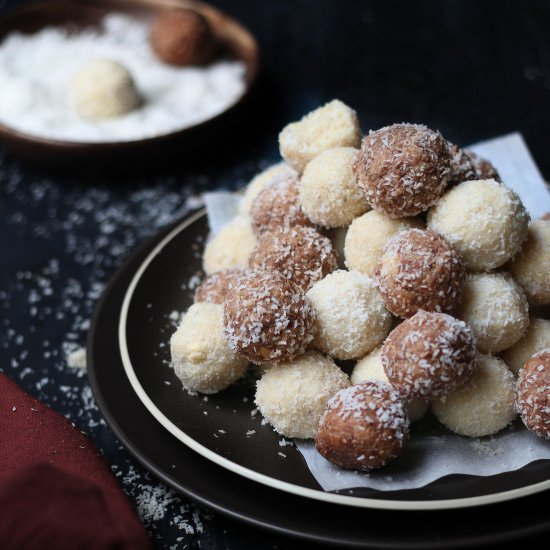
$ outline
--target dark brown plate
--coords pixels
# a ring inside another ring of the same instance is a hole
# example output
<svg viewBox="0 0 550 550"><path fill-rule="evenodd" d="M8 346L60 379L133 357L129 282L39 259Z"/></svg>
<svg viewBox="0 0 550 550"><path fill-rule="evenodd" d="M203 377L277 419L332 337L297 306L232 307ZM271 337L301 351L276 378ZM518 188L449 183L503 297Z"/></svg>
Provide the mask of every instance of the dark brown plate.
<svg viewBox="0 0 550 550"><path fill-rule="evenodd" d="M142 464L175 489L219 512L252 525L291 536L340 547L395 548L453 548L495 545L546 532L550 529L550 520L546 511L547 492L524 497L521 501L497 503L482 508L420 511L367 510L312 500L262 485L217 465L185 446L158 423L135 394L125 373L120 354L117 328L118 318L127 289L148 255L174 227L170 227L155 237L130 257L111 281L95 311L87 346L89 377L96 400L109 425L125 446ZM440 499L470 491L472 486L484 484L486 492L512 484L506 475L477 478L473 476L450 476L421 489L420 498ZM197 260L189 244L196 237L204 234L206 224L203 216L189 230L182 233L181 240L170 253L181 251L177 264L173 262L170 279L184 280L184 271L197 265ZM540 478L544 470L540 463L530 465L515 473L516 483L528 483ZM148 362L150 375L181 396L181 388L165 385L167 367L159 365L156 360ZM170 303L164 302L165 306L175 309L187 299L184 291ZM264 462L272 462L267 451L258 456L256 464L262 467ZM308 470L299 456L292 458L291 466ZM145 317L141 328L150 329L152 325ZM399 496L394 498L412 498L410 490ZM157 295L161 286L158 281L153 285ZM278 438L266 428L276 444ZM282 450L289 455L293 449L286 447ZM195 400L198 407L201 398Z"/></svg>
<svg viewBox="0 0 550 550"><path fill-rule="evenodd" d="M256 482L301 496L347 506L401 510L432 510L475 506L515 499L550 488L550 461L536 461L518 470L486 477L466 475L447 476L418 489L385 491L363 488L356 488L332 493L321 490L300 453L292 446L281 446L279 437L270 426L261 424L261 414L254 415L254 379L247 379L224 391L207 397L192 395L182 390L181 384L169 366L170 356L168 342L175 329L175 320L170 318L171 312L183 312L192 304L193 292L184 286L200 272L202 247L208 232L206 216L200 212L183 221L157 245L139 266L126 292L119 319L119 335L120 353L126 373L135 392L152 415L169 431L185 445L217 464ZM392 469L414 468L414 464L406 452L393 464L384 470L384 475L391 475ZM430 418L426 417L415 429L431 431Z"/></svg>
<svg viewBox="0 0 550 550"><path fill-rule="evenodd" d="M90 143L48 139L22 132L0 123L0 139L11 150L28 158L49 164L77 165L85 161L89 166L99 162L109 163L142 161L169 147L178 147L180 158L187 148L197 144L222 127L235 124L242 107L250 92L259 70L259 53L256 41L249 31L234 19L208 4L192 0L56 0L54 1L27 5L0 18L0 42L9 33L15 31L31 34L49 26L62 26L76 30L97 26L106 15L113 12L123 13L138 18L150 20L161 10L171 7L190 7L207 17L221 44L221 50L231 57L241 60L246 66L246 88L239 100L222 113L199 124L152 138L129 141Z"/></svg>

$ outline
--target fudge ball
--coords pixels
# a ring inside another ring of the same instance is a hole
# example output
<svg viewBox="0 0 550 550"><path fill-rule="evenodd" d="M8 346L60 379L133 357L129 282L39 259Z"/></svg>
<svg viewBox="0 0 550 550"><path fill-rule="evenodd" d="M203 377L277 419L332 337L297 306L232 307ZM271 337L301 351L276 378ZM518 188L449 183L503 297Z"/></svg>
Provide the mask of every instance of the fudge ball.
<svg viewBox="0 0 550 550"><path fill-rule="evenodd" d="M349 378L331 359L317 352L312 351L290 362L277 365L266 370L256 386L255 402L264 418L271 424L276 431L284 436L308 439L314 438L318 430L320 419L330 398L339 390L349 386Z"/></svg>
<svg viewBox="0 0 550 550"><path fill-rule="evenodd" d="M532 355L550 346L550 320L531 317L528 328L523 337L515 344L502 353L502 357L513 373L517 376L526 362Z"/></svg>
<svg viewBox="0 0 550 550"><path fill-rule="evenodd" d="M246 273L247 270L235 268L233 269L225 269L218 271L212 273L206 277L196 290L194 298L194 302L207 302L217 304L223 304L226 298L227 293L235 284L238 279Z"/></svg>
<svg viewBox="0 0 550 550"><path fill-rule="evenodd" d="M541 438L550 439L550 347L533 355L526 363L519 376L515 403L516 409L527 428Z"/></svg>
<svg viewBox="0 0 550 550"><path fill-rule="evenodd" d="M527 235L529 217L518 195L506 186L493 180L476 180L464 182L448 191L428 213L428 227L438 232L458 250L462 256L467 269L473 271L488 271L501 266L519 251Z"/></svg>
<svg viewBox="0 0 550 550"><path fill-rule="evenodd" d="M398 316L405 318L410 317L420 310L444 312L454 312L457 307L465 275L465 270L461 257L442 236L431 230L409 229L398 234L386 244L375 268L375 278L378 284L380 293L388 310Z"/></svg>
<svg viewBox="0 0 550 550"><path fill-rule="evenodd" d="M170 341L172 364L176 374L186 389L208 394L219 392L232 384L244 375L248 364L247 360L231 350L223 334L223 305L203 302L192 305L188 310Z"/></svg>
<svg viewBox="0 0 550 550"><path fill-rule="evenodd" d="M282 178L276 178L257 195L252 204L251 211L251 216L252 228L256 234L281 228L285 228L297 226L312 226L311 222L302 209L299 200L299 181L297 177L293 176L289 176Z"/></svg>
<svg viewBox="0 0 550 550"><path fill-rule="evenodd" d="M476 351L475 339L471 330L464 322L443 313L421 311L397 326L389 335L382 347L382 363L390 384L406 399L416 398L429 400L449 394L465 386L474 371Z"/></svg>
<svg viewBox="0 0 550 550"><path fill-rule="evenodd" d="M309 162L324 151L338 147L347 147L358 148L360 144L360 128L356 112L338 100L333 100L303 117L300 121L289 124L279 133L279 145L281 155L287 163L298 172L301 173Z"/></svg>
<svg viewBox="0 0 550 550"><path fill-rule="evenodd" d="M359 272L338 270L314 284L307 294L313 306L316 316L317 333L314 346L321 351L337 359L358 359L364 356L381 342L389 332L392 320L376 290L374 282L371 278Z"/></svg>
<svg viewBox="0 0 550 550"><path fill-rule="evenodd" d="M245 356L251 361L256 363L289 361L304 354L314 337L315 313L309 300L299 287L277 272L251 272L240 278L234 286L228 291L224 305L224 333L231 349Z"/></svg>
<svg viewBox="0 0 550 550"><path fill-rule="evenodd" d="M374 270L382 252L383 248L390 238L404 230L412 228L420 228L424 226L419 218L393 219L382 213L375 210L372 210L353 220L346 235L344 250L346 266L351 269L363 272L370 276L374 276Z"/></svg>
<svg viewBox="0 0 550 550"><path fill-rule="evenodd" d="M365 471L381 467L395 459L401 452L407 443L409 435L409 422L400 395L388 384L373 379L362 384L354 385L339 391L332 397L322 418L315 442L317 451L326 459L342 468Z"/></svg>
<svg viewBox="0 0 550 550"><path fill-rule="evenodd" d="M267 168L255 176L246 187L244 193L242 200L239 206L239 211L245 215L250 216L252 205L255 199L264 188L276 179L284 179L289 176L297 176L296 172L285 163L281 162Z"/></svg>
<svg viewBox="0 0 550 550"><path fill-rule="evenodd" d="M521 250L507 267L512 274L523 288L531 305L538 306L550 304L550 220L539 219L529 223L527 238Z"/></svg>
<svg viewBox="0 0 550 550"><path fill-rule="evenodd" d="M342 227L350 224L353 219L370 209L361 190L358 185L352 167L357 155L357 150L349 147L341 147L325 151L308 163L303 173L300 184L300 203L304 212L312 222L325 228Z"/></svg>
<svg viewBox="0 0 550 550"><path fill-rule="evenodd" d="M514 402L515 388L515 378L502 360L488 355L479 355L477 359L477 365L473 375L464 388L451 394L440 400L432 402L432 411L441 423L456 434L472 437L481 437L493 434L508 426L515 418Z"/></svg>
<svg viewBox="0 0 550 550"><path fill-rule="evenodd" d="M480 157L468 149L461 149L453 144L449 144L451 155L451 176L449 186L457 185L465 181L485 179L493 179L500 181L498 173L492 164L488 161Z"/></svg>
<svg viewBox="0 0 550 550"><path fill-rule="evenodd" d="M523 291L508 273L481 273L468 275L462 290L461 302L456 316L465 321L471 328L476 338L478 348L481 352L495 354L513 345L524 335L529 323L529 310L527 300Z"/></svg>
<svg viewBox="0 0 550 550"><path fill-rule="evenodd" d="M262 233L258 238L257 244L250 257L250 267L255 270L274 270L279 272L306 291L316 282L320 280L337 268L337 259L330 240L311 227L296 226L292 228L281 228L277 230Z"/></svg>
<svg viewBox="0 0 550 550"><path fill-rule="evenodd" d="M405 124L396 124L370 133L363 141L354 169L359 185L363 190L367 200L373 209L378 210L393 218L414 216L426 210L436 202L443 193L449 181L451 157L447 143L439 133L421 125Z"/></svg>
<svg viewBox="0 0 550 550"><path fill-rule="evenodd" d="M206 273L210 274L223 269L244 268L248 268L249 258L256 244L256 238L252 230L249 219L243 216L238 216L222 228L206 245L203 256L203 268Z"/></svg>
<svg viewBox="0 0 550 550"><path fill-rule="evenodd" d="M131 74L125 67L114 61L106 59L97 59L89 62L72 78L70 85L70 92L73 105L76 112L81 118L93 121L99 121L116 117L123 115L139 107L142 102Z"/></svg>
<svg viewBox="0 0 550 550"><path fill-rule="evenodd" d="M389 383L388 379L384 371L381 358L382 354L382 348L381 345L355 364L351 377L351 384L357 384L372 380L378 380L384 382ZM429 404L425 401L417 399L404 402L408 418L411 423L423 417L429 408Z"/></svg>
<svg viewBox="0 0 550 550"><path fill-rule="evenodd" d="M204 16L191 9L180 8L161 12L154 21L150 29L149 41L152 49L159 59L165 63L178 66L197 65L208 63L213 57L217 49L217 41L207 20Z"/></svg>

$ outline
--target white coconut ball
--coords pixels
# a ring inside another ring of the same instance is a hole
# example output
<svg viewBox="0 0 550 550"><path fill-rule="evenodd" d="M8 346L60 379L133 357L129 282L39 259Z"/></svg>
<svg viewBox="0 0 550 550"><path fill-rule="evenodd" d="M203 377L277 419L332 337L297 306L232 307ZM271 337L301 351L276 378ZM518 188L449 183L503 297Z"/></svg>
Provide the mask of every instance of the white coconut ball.
<svg viewBox="0 0 550 550"><path fill-rule="evenodd" d="M203 302L192 305L188 310L170 341L172 364L176 374L183 384L184 388L206 394L212 394L224 389L243 376L247 369L248 361L231 350L223 334L223 305Z"/></svg>
<svg viewBox="0 0 550 550"><path fill-rule="evenodd" d="M337 359L359 359L377 346L387 335L391 327L392 319L377 291L373 279L364 274L354 271L337 270L315 284L307 293L316 314L317 333L314 344L317 349Z"/></svg>
<svg viewBox="0 0 550 550"><path fill-rule="evenodd" d="M388 379L383 368L381 357L382 347L380 346L356 363L351 375L351 384L358 384L370 380L377 380L389 383ZM428 410L429 406L428 402L418 399L405 401L405 407L407 411L407 415L411 423L416 421L423 417Z"/></svg>
<svg viewBox="0 0 550 550"><path fill-rule="evenodd" d="M422 228L424 224L417 218L393 219L375 210L372 210L353 220L346 235L344 250L346 267L359 271L373 277L375 267L385 245L390 239L401 231L413 228Z"/></svg>
<svg viewBox="0 0 550 550"><path fill-rule="evenodd" d="M530 304L534 306L546 305L550 304L550 220L540 219L529 223L527 238L520 252L507 267L525 291Z"/></svg>
<svg viewBox="0 0 550 550"><path fill-rule="evenodd" d="M300 121L289 124L279 133L279 143L281 155L290 166L300 173L311 160L324 151L337 147L348 147L359 148L361 139L360 128L356 112L339 100L334 100L305 115Z"/></svg>
<svg viewBox="0 0 550 550"><path fill-rule="evenodd" d="M308 439L315 437L321 417L330 398L338 391L349 386L349 378L331 359L317 352L312 351L289 363L275 365L267 370L257 384L255 402L264 418L270 423L277 432L285 436Z"/></svg>
<svg viewBox="0 0 550 550"><path fill-rule="evenodd" d="M246 187L239 208L240 213L244 215L250 215L252 204L261 191L276 178L284 178L288 176L296 175L296 172L284 162L280 162L267 168L255 176Z"/></svg>
<svg viewBox="0 0 550 550"><path fill-rule="evenodd" d="M524 336L516 343L502 353L502 357L513 373L517 375L529 358L536 353L546 348L550 347L550 320L531 317L528 328Z"/></svg>
<svg viewBox="0 0 550 550"><path fill-rule="evenodd" d="M529 310L527 300L523 291L508 273L482 273L468 275L462 289L460 305L456 317L465 321L472 329L476 338L479 351L486 353L497 353L513 345L524 335L529 323Z"/></svg>
<svg viewBox="0 0 550 550"><path fill-rule="evenodd" d="M341 147L324 151L307 164L302 175L299 190L300 203L303 211L312 222L325 228L342 227L350 224L353 219L370 209L363 193L357 183L357 179L352 168L357 156L357 149L349 147Z"/></svg>
<svg viewBox="0 0 550 550"><path fill-rule="evenodd" d="M241 268L247 268L249 258L256 244L256 238L252 230L249 218L242 216L237 216L220 230L206 245L203 256L203 269L208 274L224 269Z"/></svg>
<svg viewBox="0 0 550 550"><path fill-rule="evenodd" d="M456 434L472 437L480 437L493 434L503 429L513 421L516 415L514 406L515 386L515 379L512 373L501 359L487 355L478 355L476 368L472 377L465 388L449 395L444 399L432 401L432 411L441 423Z"/></svg>
<svg viewBox="0 0 550 550"><path fill-rule="evenodd" d="M73 77L70 83L70 93L74 109L81 118L93 121L97 121L120 116L137 108L142 103L131 74L126 68L119 63L106 59L97 59L89 62Z"/></svg>
<svg viewBox="0 0 550 550"><path fill-rule="evenodd" d="M527 235L529 216L517 194L506 186L493 180L476 180L464 182L446 192L440 200L428 213L428 227L438 232L460 252L463 258L466 268L472 271L489 271L502 265L519 252Z"/></svg>

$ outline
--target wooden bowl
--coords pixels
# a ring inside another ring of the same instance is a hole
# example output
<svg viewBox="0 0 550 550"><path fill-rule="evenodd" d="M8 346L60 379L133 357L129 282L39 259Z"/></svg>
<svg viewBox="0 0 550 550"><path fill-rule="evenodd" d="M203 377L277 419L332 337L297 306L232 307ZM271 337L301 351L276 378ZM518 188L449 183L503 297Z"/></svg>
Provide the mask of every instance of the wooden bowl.
<svg viewBox="0 0 550 550"><path fill-rule="evenodd" d="M251 33L238 22L210 5L192 0L55 0L47 2L28 5L4 15L0 20L0 43L8 33L15 31L31 34L49 26L61 26L74 30L98 26L104 17L111 13L122 13L150 22L162 9L178 7L189 7L203 14L209 21L221 44L221 50L245 64L245 91L237 101L223 112L203 122L158 136L128 141L104 142L75 142L41 137L20 131L0 123L0 139L8 149L29 159L57 167L102 167L107 169L119 167L124 164L141 164L177 152L181 160L188 152L190 158L203 142L235 126L242 113L242 108L249 96L259 71L259 53L257 43Z"/></svg>

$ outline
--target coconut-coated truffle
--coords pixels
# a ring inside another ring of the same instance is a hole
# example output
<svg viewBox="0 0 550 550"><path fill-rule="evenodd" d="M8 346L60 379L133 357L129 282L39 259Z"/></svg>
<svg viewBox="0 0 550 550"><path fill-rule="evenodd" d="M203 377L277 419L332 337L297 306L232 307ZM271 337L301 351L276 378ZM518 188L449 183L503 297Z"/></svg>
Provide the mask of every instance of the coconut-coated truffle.
<svg viewBox="0 0 550 550"><path fill-rule="evenodd" d="M255 176L245 188L242 200L239 206L240 213L249 216L251 211L252 203L260 192L275 179L283 179L289 176L297 176L296 172L284 162L280 162L270 166Z"/></svg>
<svg viewBox="0 0 550 550"><path fill-rule="evenodd" d="M527 331L521 339L502 353L502 357L513 373L517 375L523 367L526 361L534 354L550 346L550 320L531 317Z"/></svg>
<svg viewBox="0 0 550 550"><path fill-rule="evenodd" d="M493 180L475 180L464 182L449 190L428 213L428 227L438 232L458 250L462 256L467 269L474 271L488 271L501 266L519 251L527 235L529 217L518 195L506 186Z"/></svg>
<svg viewBox="0 0 550 550"><path fill-rule="evenodd" d="M373 209L381 211L393 218L414 216L426 210L436 202L443 193L449 181L451 156L447 143L439 133L421 125L405 124L396 124L370 133L364 139L354 169L359 185L363 190L367 200Z"/></svg>
<svg viewBox="0 0 550 550"><path fill-rule="evenodd" d="M243 355L253 362L258 363L268 362L277 363L294 359L304 354L314 337L315 313L309 300L301 289L278 272L270 271L250 273L241 277L233 287L228 291L224 305L224 333L231 349Z"/></svg>
<svg viewBox="0 0 550 550"><path fill-rule="evenodd" d="M203 15L193 10L184 8L162 11L153 22L150 30L149 41L152 49L159 59L165 63L178 66L197 65L208 63L213 57L217 49L217 41L208 21Z"/></svg>
<svg viewBox="0 0 550 550"><path fill-rule="evenodd" d="M170 341L172 364L176 374L186 389L208 394L219 392L232 384L245 374L248 363L246 359L231 350L223 334L223 305L202 302L192 305L184 316L176 331L172 336Z"/></svg>
<svg viewBox="0 0 550 550"><path fill-rule="evenodd" d="M141 99L132 76L124 66L117 62L107 59L95 59L87 63L79 72L75 74L70 83L70 93L73 106L77 114L84 119L95 121L117 117L136 109L141 103Z"/></svg>
<svg viewBox="0 0 550 550"><path fill-rule="evenodd" d="M382 349L382 363L390 384L406 399L420 398L428 400L449 394L465 386L474 371L476 350L475 339L471 330L464 322L443 313L419 311L412 317L406 320L395 328L384 342Z"/></svg>
<svg viewBox="0 0 550 550"><path fill-rule="evenodd" d="M256 238L252 230L249 219L243 216L237 216L220 230L206 245L203 256L203 268L206 273L210 274L223 269L244 268L248 268L249 258L256 244Z"/></svg>
<svg viewBox="0 0 550 550"><path fill-rule="evenodd" d="M208 302L216 304L223 304L229 289L233 287L237 280L247 272L243 269L236 268L232 269L225 269L211 273L204 280L195 291L194 302Z"/></svg>
<svg viewBox="0 0 550 550"><path fill-rule="evenodd" d="M264 418L270 423L277 432L287 437L310 439L315 437L319 426L320 419L330 398L339 390L349 386L349 378L331 359L315 351L311 351L299 358L287 363L279 364L267 369L257 384L255 402Z"/></svg>
<svg viewBox="0 0 550 550"><path fill-rule="evenodd" d="M478 355L474 372L466 386L440 400L432 402L432 411L441 423L456 434L472 437L480 437L493 434L501 430L511 423L515 417L514 403L515 389L515 378L502 360L488 355Z"/></svg>
<svg viewBox="0 0 550 550"><path fill-rule="evenodd" d="M251 221L253 230L257 234L266 231L296 226L312 226L311 222L302 209L299 200L299 181L297 177L292 175L282 178L276 178L259 193L252 203L251 210Z"/></svg>
<svg viewBox="0 0 550 550"><path fill-rule="evenodd" d="M517 411L526 427L541 438L550 439L550 347L532 356L527 362L519 374L515 404Z"/></svg>
<svg viewBox="0 0 550 550"><path fill-rule="evenodd" d="M338 270L314 284L307 294L315 310L317 330L314 346L321 351L337 359L359 359L377 346L389 332L392 320L376 290L374 282L371 278L359 272Z"/></svg>
<svg viewBox="0 0 550 550"><path fill-rule="evenodd" d="M523 291L508 273L480 273L468 275L462 290L461 302L456 316L463 320L471 327L476 338L478 349L484 353L497 353L513 345L524 335L529 323L529 310L527 300Z"/></svg>
<svg viewBox="0 0 550 550"><path fill-rule="evenodd" d="M405 447L409 434L409 422L400 395L388 384L374 379L361 384L354 385L339 391L329 402L327 409L322 418L316 438L316 449L323 457L342 468L365 471L381 467L395 459Z"/></svg>
<svg viewBox="0 0 550 550"><path fill-rule="evenodd" d="M304 212L312 222L326 228L339 227L349 225L353 219L370 209L362 192L358 185L352 167L357 155L357 150L349 147L341 147L325 151L308 163L302 175L300 186L300 203Z"/></svg>
<svg viewBox="0 0 550 550"><path fill-rule="evenodd" d="M358 148L360 144L360 128L356 112L339 100L333 100L304 116L300 121L288 124L279 135L279 145L281 155L287 163L298 172L301 173L309 162L324 151L338 147L347 147Z"/></svg>
<svg viewBox="0 0 550 550"><path fill-rule="evenodd" d="M277 230L262 233L258 238L257 244L250 257L250 267L255 270L274 270L279 272L306 291L317 281L323 278L337 268L337 259L330 240L311 227L296 226L291 228L281 228Z"/></svg>
<svg viewBox="0 0 550 550"><path fill-rule="evenodd" d="M346 235L344 250L346 266L351 269L363 272L370 276L374 276L374 271L384 246L390 238L404 230L412 228L421 228L425 226L419 218L393 219L382 213L375 210L372 210L353 220Z"/></svg>
<svg viewBox="0 0 550 550"><path fill-rule="evenodd" d="M465 275L465 270L461 257L451 245L440 235L433 231L413 228L402 232L395 236L386 244L375 268L375 277L382 297L388 310L401 317L408 318L420 310L446 312L452 312L456 309Z"/></svg>
<svg viewBox="0 0 550 550"><path fill-rule="evenodd" d="M351 375L351 384L357 384L372 380L378 380L384 382L389 383L388 379L384 371L381 358L382 352L382 347L380 346L356 363ZM428 402L418 399L414 399L409 401L405 401L405 407L410 423L415 422L424 416L429 407Z"/></svg>
<svg viewBox="0 0 550 550"><path fill-rule="evenodd" d="M468 149L460 149L455 144L449 144L451 155L451 163L450 167L451 173L449 185L457 185L465 181L485 179L493 179L500 181L498 173L494 167L489 161L482 158Z"/></svg>
<svg viewBox="0 0 550 550"><path fill-rule="evenodd" d="M528 228L527 237L520 252L516 256L507 266L509 270L523 288L531 305L537 306L550 304L550 220L539 219L531 222Z"/></svg>

